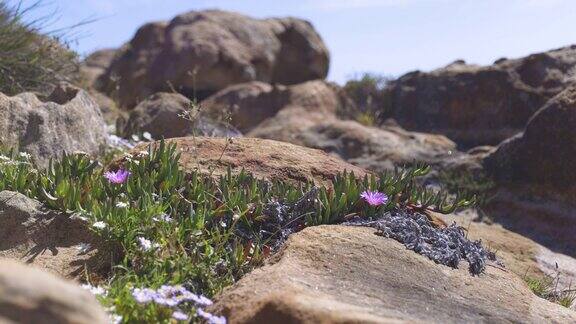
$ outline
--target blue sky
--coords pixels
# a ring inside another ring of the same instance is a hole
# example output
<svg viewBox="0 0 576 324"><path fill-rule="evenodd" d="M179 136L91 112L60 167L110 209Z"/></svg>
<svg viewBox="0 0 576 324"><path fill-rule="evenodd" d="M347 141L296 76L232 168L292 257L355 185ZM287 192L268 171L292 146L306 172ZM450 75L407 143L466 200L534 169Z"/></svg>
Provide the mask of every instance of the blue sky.
<svg viewBox="0 0 576 324"><path fill-rule="evenodd" d="M58 19L50 28L72 25L85 18L98 17L98 21L82 27L79 40L71 45L82 54L101 48L117 47L130 39L138 27L148 21L167 20L179 13L194 10L213 8L237 11L256 17L283 16L295 16L310 20L320 33L332 53L329 79L341 83L356 73L372 72L395 76L417 69L430 70L447 64L456 59L464 59L469 63L488 64L501 57L515 57L576 43L576 0L288 0L284 1L264 0L46 0L50 3L34 13L40 15L58 10Z"/></svg>

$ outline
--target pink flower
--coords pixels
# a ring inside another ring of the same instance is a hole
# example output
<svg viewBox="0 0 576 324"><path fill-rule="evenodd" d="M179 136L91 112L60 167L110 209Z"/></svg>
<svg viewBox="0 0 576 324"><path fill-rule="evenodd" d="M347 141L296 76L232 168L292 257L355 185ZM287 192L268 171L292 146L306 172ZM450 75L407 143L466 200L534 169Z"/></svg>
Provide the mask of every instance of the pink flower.
<svg viewBox="0 0 576 324"><path fill-rule="evenodd" d="M104 173L104 177L111 183L118 184L124 183L131 174L131 172L123 169L120 169L115 172L111 171L108 171Z"/></svg>
<svg viewBox="0 0 576 324"><path fill-rule="evenodd" d="M376 191L365 191L361 193L360 197L364 199L369 205L374 206L382 205L387 203L388 201L388 197L386 194Z"/></svg>

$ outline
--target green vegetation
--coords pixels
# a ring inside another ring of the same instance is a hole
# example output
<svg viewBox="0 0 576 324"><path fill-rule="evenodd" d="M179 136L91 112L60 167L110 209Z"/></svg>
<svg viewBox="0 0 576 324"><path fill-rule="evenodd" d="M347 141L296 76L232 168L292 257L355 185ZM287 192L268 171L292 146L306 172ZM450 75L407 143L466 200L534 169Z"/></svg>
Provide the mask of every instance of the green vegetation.
<svg viewBox="0 0 576 324"><path fill-rule="evenodd" d="M109 279L98 282L88 276L86 281L106 288L107 292L99 297L102 303L129 322L168 322L172 313L168 307L151 303L139 303L133 298L134 288L158 289L161 285L182 285L192 292L211 297L259 265L270 252L279 246L288 234L307 226L338 223L352 216L370 218L381 212L396 208L415 207L448 213L471 205L473 200L462 198L450 201L446 193L435 193L416 185L416 178L426 174L430 168L421 165L391 173L358 179L351 174L341 174L334 179L333 188L315 188L311 184L293 185L282 182L263 182L244 172L234 175L230 173L217 179L194 172L187 174L178 167L179 154L175 146L162 143L148 150L126 158L120 171L131 174L124 180L113 182L104 167L82 154L67 155L44 170L37 170L29 163L26 155L7 150L0 157L0 190L13 190L39 200L50 208L85 218L91 228L108 241L120 247L121 253ZM371 206L358 198L363 190L373 190L386 193L390 198L385 205ZM187 314L194 314L194 305L181 304L178 309Z"/></svg>
<svg viewBox="0 0 576 324"><path fill-rule="evenodd" d="M365 73L361 77L352 79L348 81L343 88L345 94L349 96L355 104L354 108L349 107L344 111L340 112L343 117L354 119L363 124L369 126L374 126L382 124L386 118L390 117L390 96L385 89L391 79L387 77L369 73Z"/></svg>
<svg viewBox="0 0 576 324"><path fill-rule="evenodd" d="M545 275L539 278L525 276L524 279L527 284L534 294L540 297L556 303L562 306L569 308L573 305L576 300L576 289L571 289L563 290L558 288L559 276L557 273L556 277Z"/></svg>
<svg viewBox="0 0 576 324"><path fill-rule="evenodd" d="M474 174L470 172L461 170L446 169L439 172L438 177L439 182L450 192L455 193L460 192L467 196L476 196L476 206L481 208L487 204L493 195L493 191L496 185L493 180L487 175L480 171Z"/></svg>
<svg viewBox="0 0 576 324"><path fill-rule="evenodd" d="M11 95L26 91L34 91L45 95L50 91L55 82L64 80L73 82L77 81L78 73L77 55L64 45L54 36L43 34L41 30L44 24L49 23L48 18L27 19L31 12L40 5L39 1L24 9L21 2L16 8L10 6L4 1L0 1L0 54L0 92Z"/></svg>

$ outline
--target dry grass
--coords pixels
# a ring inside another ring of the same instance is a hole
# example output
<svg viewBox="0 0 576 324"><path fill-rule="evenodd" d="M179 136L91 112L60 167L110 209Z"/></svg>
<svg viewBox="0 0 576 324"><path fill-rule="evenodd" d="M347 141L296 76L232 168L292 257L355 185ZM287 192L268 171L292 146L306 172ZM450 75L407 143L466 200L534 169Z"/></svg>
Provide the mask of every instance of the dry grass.
<svg viewBox="0 0 576 324"><path fill-rule="evenodd" d="M33 13L43 5L40 1L29 4L21 2L15 6L11 6L5 1L0 1L0 56L0 92L11 95L26 91L31 91L46 95L57 81L77 82L78 78L78 56L60 41L65 33L43 33L44 27L51 22L49 16L33 19Z"/></svg>

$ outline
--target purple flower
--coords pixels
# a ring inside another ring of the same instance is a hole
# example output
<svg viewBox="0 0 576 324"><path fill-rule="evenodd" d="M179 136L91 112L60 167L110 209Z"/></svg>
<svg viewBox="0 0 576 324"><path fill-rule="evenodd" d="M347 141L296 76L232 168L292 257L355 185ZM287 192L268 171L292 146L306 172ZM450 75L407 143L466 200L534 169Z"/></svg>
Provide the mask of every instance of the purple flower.
<svg viewBox="0 0 576 324"><path fill-rule="evenodd" d="M188 315L180 311L174 311L172 314L172 318L173 318L179 321L184 321L188 320Z"/></svg>
<svg viewBox="0 0 576 324"><path fill-rule="evenodd" d="M178 285L174 286L164 285L157 290L146 288L133 288L132 294L138 303L144 304L153 301L154 303L168 307L173 307L177 306L181 303L192 302L199 306L208 306L212 305L212 301L204 296L195 294L189 291L185 287Z"/></svg>
<svg viewBox="0 0 576 324"><path fill-rule="evenodd" d="M376 191L365 191L361 193L360 197L364 199L369 205L373 206L377 206L385 204L388 202L388 197L386 194Z"/></svg>
<svg viewBox="0 0 576 324"><path fill-rule="evenodd" d="M176 296L185 294L190 292L187 289L182 286L178 285L174 286L166 285L162 285L157 291L159 292L157 293L167 296Z"/></svg>
<svg viewBox="0 0 576 324"><path fill-rule="evenodd" d="M155 292L157 293L154 299L155 303L160 305L164 305L170 307L176 306L182 302L187 301L186 295L191 293L182 286L175 286L163 285Z"/></svg>
<svg viewBox="0 0 576 324"><path fill-rule="evenodd" d="M144 304L149 302L153 300L157 297L157 293L153 290L148 288L134 288L132 292L132 295L138 303Z"/></svg>
<svg viewBox="0 0 576 324"><path fill-rule="evenodd" d="M191 299L197 304L203 306L209 306L213 304L212 300L204 296L200 295L201 296L194 296L196 297Z"/></svg>
<svg viewBox="0 0 576 324"><path fill-rule="evenodd" d="M201 309L197 309L197 316L204 318L209 324L226 324L226 320L224 316L217 316L207 312Z"/></svg>
<svg viewBox="0 0 576 324"><path fill-rule="evenodd" d="M131 174L131 172L123 169L120 169L115 172L111 171L108 171L104 173L104 177L111 183L118 184L124 183Z"/></svg>

